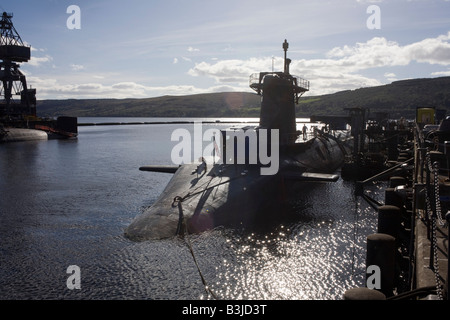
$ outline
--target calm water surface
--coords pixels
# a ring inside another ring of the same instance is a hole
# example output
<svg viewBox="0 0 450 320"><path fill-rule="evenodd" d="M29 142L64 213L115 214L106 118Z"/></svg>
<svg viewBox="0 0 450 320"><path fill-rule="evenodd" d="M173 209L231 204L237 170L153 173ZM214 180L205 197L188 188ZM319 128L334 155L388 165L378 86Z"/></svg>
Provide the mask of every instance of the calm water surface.
<svg viewBox="0 0 450 320"><path fill-rule="evenodd" d="M170 239L136 243L124 238L123 232L132 220L155 201L171 177L169 174L140 172L138 167L148 164L170 164L170 152L176 143L170 141L171 132L178 128L194 129L190 124L156 124L151 125L99 126L80 127L78 140L55 140L4 144L0 146L0 299L212 299L206 292L185 239L174 237ZM221 228L189 237L191 244L202 274L215 295L222 299L341 299L345 289L364 285L364 277L366 236L376 230L376 215L373 209L353 194L354 183L340 180L335 183L310 185L292 201L292 209L296 215L295 221L283 221L262 232ZM79 265L81 272L81 290L69 290L65 284L69 276L66 272L70 265ZM383 185L373 185L369 189L373 196L382 200ZM79 122L101 122L107 119L79 119ZM230 126L223 124L204 125L204 130L213 127ZM119 119L124 122L137 119Z"/></svg>

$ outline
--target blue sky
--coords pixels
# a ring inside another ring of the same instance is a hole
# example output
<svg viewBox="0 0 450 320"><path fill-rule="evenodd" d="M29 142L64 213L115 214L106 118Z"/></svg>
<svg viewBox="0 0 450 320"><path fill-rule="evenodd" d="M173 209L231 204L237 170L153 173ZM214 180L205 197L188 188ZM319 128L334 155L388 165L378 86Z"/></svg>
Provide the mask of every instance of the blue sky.
<svg viewBox="0 0 450 320"><path fill-rule="evenodd" d="M13 23L24 41L32 47L32 60L21 65L21 70L26 74L29 85L37 89L38 99L93 98L138 98L229 91L251 91L248 86L249 75L262 71L282 70L282 44L285 38L290 44L288 55L292 60L291 73L311 81L311 90L304 96L324 94L391 83L396 80L450 76L450 0L344 0L340 1L266 0L127 0L72 0L68 1L50 0L12 0L0 2L0 10L14 13ZM66 22L71 15L66 9L72 4L80 7L81 29L68 29ZM371 4L379 7L380 29L369 29L366 24L374 12L366 12Z"/></svg>

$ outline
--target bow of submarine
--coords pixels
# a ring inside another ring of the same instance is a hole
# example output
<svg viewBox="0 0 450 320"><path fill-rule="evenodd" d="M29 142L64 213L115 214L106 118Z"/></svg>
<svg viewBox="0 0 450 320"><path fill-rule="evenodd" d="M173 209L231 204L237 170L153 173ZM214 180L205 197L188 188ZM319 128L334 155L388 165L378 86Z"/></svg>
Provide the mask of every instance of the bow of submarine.
<svg viewBox="0 0 450 320"><path fill-rule="evenodd" d="M192 179L188 179L191 174L193 166L187 165L182 165L175 173L159 197L153 205L145 210L141 215L137 216L125 230L125 236L131 240L138 241L167 238L175 235L177 230L178 224L180 219L178 206L174 204L174 196L181 196L181 192L189 188L189 182Z"/></svg>
<svg viewBox="0 0 450 320"><path fill-rule="evenodd" d="M272 185L273 177L261 176L258 168L252 168L248 170L243 166L220 166L220 175L217 165L200 174L195 173L197 165L183 165L176 172L156 202L142 214L134 219L125 231L125 236L131 240L136 241L154 240L172 237L176 235L180 223L185 223L190 233L200 232L211 229L220 225L243 225L252 224L253 214L261 206L261 202L268 198L267 194L274 191L267 185ZM182 198L182 202L174 201L178 197Z"/></svg>

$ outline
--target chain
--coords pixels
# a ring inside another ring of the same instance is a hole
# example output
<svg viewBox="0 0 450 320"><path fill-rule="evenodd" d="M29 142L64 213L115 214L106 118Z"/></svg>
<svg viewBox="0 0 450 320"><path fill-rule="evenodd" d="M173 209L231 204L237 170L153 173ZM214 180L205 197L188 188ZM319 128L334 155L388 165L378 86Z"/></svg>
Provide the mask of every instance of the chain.
<svg viewBox="0 0 450 320"><path fill-rule="evenodd" d="M425 193L426 199L426 218L430 220L432 217L433 211L431 207L430 192L428 185L426 188L426 195ZM432 172L433 170L431 169L433 169L431 165L431 158L428 153L425 160L426 162L425 164L428 171L428 172Z"/></svg>
<svg viewBox="0 0 450 320"><path fill-rule="evenodd" d="M436 226L436 220L434 216L431 221L432 223L432 239L433 253L434 259L433 266L435 278L436 286L436 291L438 298L438 300L443 300L442 287L441 280L440 282L439 275L439 266L437 245Z"/></svg>
<svg viewBox="0 0 450 320"><path fill-rule="evenodd" d="M426 165L429 171L429 172L433 174L434 182L434 195L436 216L438 219L440 226L445 226L446 222L442 217L441 205L440 201L439 174L439 164L436 160L432 166L430 154L426 154ZM431 207L427 207L427 210L431 209ZM429 210L429 214L433 213Z"/></svg>
<svg viewBox="0 0 450 320"><path fill-rule="evenodd" d="M439 179L439 163L435 161L433 169L435 192L436 212L436 216L438 219L440 226L444 226L446 222L446 221L443 220L442 216L440 200Z"/></svg>
<svg viewBox="0 0 450 320"><path fill-rule="evenodd" d="M429 174L433 173L434 181L433 180L434 187L434 191L435 209L433 212L431 205L431 201L429 192L429 188L426 188L426 203L427 217L431 222L432 236L431 243L433 251L433 269L435 277L437 295L439 300L443 300L442 287L441 282L439 278L439 267L438 250L436 230L437 228L436 221L436 217L439 221L440 225L444 225L445 223L442 218L440 202L439 187L439 163L435 161L434 166L431 163L431 157L427 153L426 160L426 164Z"/></svg>

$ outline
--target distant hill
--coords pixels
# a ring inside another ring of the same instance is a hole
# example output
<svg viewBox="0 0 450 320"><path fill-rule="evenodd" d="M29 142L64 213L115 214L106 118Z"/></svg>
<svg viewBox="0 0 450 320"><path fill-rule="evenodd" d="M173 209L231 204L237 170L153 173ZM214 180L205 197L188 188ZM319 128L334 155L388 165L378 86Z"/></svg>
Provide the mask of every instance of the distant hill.
<svg viewBox="0 0 450 320"><path fill-rule="evenodd" d="M435 78L417 79L397 81L387 85L357 89L339 92L333 94L311 97L306 97L301 100L298 107L298 114L305 115L317 114L315 115L346 114L343 108L360 107L368 109L372 112L388 112L391 118L399 118L402 116L413 120L415 116L415 111L417 107L433 107L450 111L450 77Z"/></svg>
<svg viewBox="0 0 450 320"><path fill-rule="evenodd" d="M250 117L259 116L260 100L260 96L251 93L233 92L221 93L201 94L182 96L165 96L153 98L135 99L79 99L57 100L42 100L37 102L37 111L39 116L51 116L53 117L62 115L84 117L194 117Z"/></svg>
<svg viewBox="0 0 450 320"><path fill-rule="evenodd" d="M237 92L224 92L181 96L165 96L153 98L137 99L79 99L57 100L40 100L37 104L38 115L54 117L64 115L82 117L221 117L259 117L261 97L253 93ZM343 91L327 95L302 97L297 108L297 117L308 117L312 115L347 115L343 108L358 107L370 109L370 112L387 112L393 118L405 117L414 118L416 107L433 107L450 111L450 77L442 77L397 81L387 85Z"/></svg>

